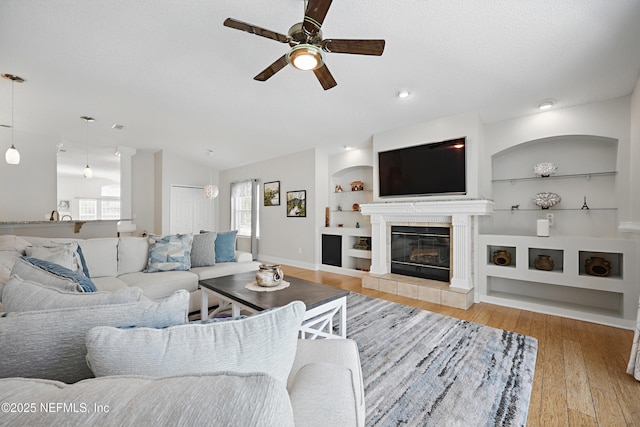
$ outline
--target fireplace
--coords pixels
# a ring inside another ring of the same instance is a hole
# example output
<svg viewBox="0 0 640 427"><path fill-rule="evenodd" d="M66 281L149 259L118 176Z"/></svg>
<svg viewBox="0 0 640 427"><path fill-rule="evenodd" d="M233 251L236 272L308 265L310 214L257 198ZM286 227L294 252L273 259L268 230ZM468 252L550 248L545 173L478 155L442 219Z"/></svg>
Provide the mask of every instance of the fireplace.
<svg viewBox="0 0 640 427"><path fill-rule="evenodd" d="M404 275L446 282L450 282L450 260L451 256L450 237L450 227L424 226L391 226L391 245L390 256L391 272Z"/></svg>

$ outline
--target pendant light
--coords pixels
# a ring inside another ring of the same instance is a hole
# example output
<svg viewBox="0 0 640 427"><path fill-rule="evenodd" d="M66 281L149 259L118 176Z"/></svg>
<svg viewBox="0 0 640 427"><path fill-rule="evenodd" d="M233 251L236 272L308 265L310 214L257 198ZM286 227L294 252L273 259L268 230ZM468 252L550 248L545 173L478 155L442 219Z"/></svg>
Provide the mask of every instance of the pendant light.
<svg viewBox="0 0 640 427"><path fill-rule="evenodd" d="M5 155L5 159L6 163L11 164L16 164L16 165L20 163L20 155L19 151L15 148L14 141L14 83L22 83L26 80L18 76L10 74L2 74L2 77L12 81L11 102L11 147L6 151Z"/></svg>
<svg viewBox="0 0 640 427"><path fill-rule="evenodd" d="M205 197L212 200L213 199L217 197L219 193L219 189L216 185L212 184L213 168L213 150L209 150L208 152L210 157L211 157L211 167L209 184L205 185L204 190Z"/></svg>
<svg viewBox="0 0 640 427"><path fill-rule="evenodd" d="M90 168L88 159L89 155L89 141L88 132L89 122L94 122L95 120L94 118L87 116L81 116L80 118L86 122L86 166L84 170L83 176L87 179L91 179L93 175L92 172L91 168Z"/></svg>

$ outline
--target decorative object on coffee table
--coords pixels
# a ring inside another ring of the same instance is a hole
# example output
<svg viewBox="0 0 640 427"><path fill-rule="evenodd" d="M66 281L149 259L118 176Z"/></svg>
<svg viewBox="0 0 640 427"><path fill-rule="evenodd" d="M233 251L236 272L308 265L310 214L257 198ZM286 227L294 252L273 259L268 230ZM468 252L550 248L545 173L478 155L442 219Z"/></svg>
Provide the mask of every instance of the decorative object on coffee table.
<svg viewBox="0 0 640 427"><path fill-rule="evenodd" d="M554 163L550 162L543 162L539 163L534 166L534 170L535 174L541 177L548 177L552 175L557 171L557 167Z"/></svg>
<svg viewBox="0 0 640 427"><path fill-rule="evenodd" d="M556 205L561 202L561 197L557 194L550 192L542 192L537 194L533 200L535 204L543 209L547 209Z"/></svg>
<svg viewBox="0 0 640 427"><path fill-rule="evenodd" d="M586 259L585 264L585 270L587 274L594 276L605 277L609 276L611 269L611 262L602 257L598 257L594 256Z"/></svg>
<svg viewBox="0 0 640 427"><path fill-rule="evenodd" d="M267 287L271 287L279 285L282 281L284 276L280 265L260 264L258 271L256 273L256 283L261 286Z"/></svg>
<svg viewBox="0 0 640 427"><path fill-rule="evenodd" d="M549 271L553 270L554 266L554 261L550 259L550 255L548 255L540 254L534 262L534 267L539 270Z"/></svg>
<svg viewBox="0 0 640 427"><path fill-rule="evenodd" d="M511 260L512 260L510 251L505 250L496 250L493 254L493 260L494 264L502 266L507 266L511 264Z"/></svg>

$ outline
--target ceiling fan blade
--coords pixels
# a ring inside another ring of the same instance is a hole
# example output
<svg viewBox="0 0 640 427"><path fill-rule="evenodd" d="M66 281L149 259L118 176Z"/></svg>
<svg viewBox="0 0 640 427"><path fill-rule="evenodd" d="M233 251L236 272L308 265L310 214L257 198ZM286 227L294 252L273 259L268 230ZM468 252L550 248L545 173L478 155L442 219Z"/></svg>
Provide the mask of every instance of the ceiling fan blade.
<svg viewBox="0 0 640 427"><path fill-rule="evenodd" d="M342 53L379 56L383 53L385 45L385 40L360 40L338 39L327 39L322 42L322 49L327 52L336 53Z"/></svg>
<svg viewBox="0 0 640 427"><path fill-rule="evenodd" d="M288 63L286 58L286 54L285 54L265 69L260 73L254 77L254 80L262 81L266 81L276 73L286 66Z"/></svg>
<svg viewBox="0 0 640 427"><path fill-rule="evenodd" d="M337 85L335 80L325 64L322 65L322 66L314 70L313 70L320 83L325 90L330 89Z"/></svg>
<svg viewBox="0 0 640 427"><path fill-rule="evenodd" d="M231 18L227 18L224 22L224 26L235 29L243 31L260 36L281 42L282 43L287 43L290 41L289 37L279 33L236 20Z"/></svg>
<svg viewBox="0 0 640 427"><path fill-rule="evenodd" d="M305 14L303 25L304 32L308 35L315 35L319 32L330 6L331 6L332 0L309 0Z"/></svg>

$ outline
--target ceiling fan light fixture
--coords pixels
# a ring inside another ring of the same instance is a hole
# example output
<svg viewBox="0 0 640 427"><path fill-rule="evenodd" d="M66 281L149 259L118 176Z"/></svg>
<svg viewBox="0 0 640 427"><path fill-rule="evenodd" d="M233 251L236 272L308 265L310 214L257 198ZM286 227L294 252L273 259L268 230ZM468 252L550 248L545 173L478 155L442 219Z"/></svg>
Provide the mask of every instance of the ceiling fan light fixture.
<svg viewBox="0 0 640 427"><path fill-rule="evenodd" d="M321 67L324 63L324 55L321 49L315 45L305 44L301 44L293 47L287 54L287 61L295 68L305 71L314 70Z"/></svg>

